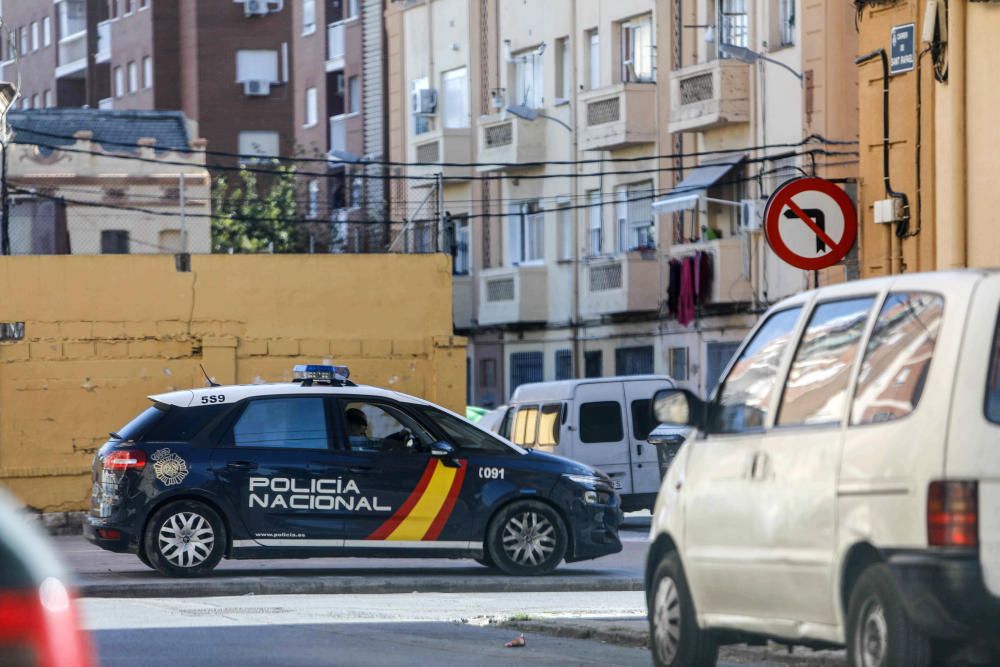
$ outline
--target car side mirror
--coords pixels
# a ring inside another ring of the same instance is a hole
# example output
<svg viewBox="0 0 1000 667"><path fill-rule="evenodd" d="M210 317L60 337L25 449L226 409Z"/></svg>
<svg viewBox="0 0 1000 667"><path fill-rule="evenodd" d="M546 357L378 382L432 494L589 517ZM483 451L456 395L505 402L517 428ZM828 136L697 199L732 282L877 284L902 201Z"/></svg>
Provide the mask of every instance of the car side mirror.
<svg viewBox="0 0 1000 667"><path fill-rule="evenodd" d="M444 465L451 467L459 467L459 463L456 459L456 455L457 451L454 446L447 442L443 441L439 441L431 445L430 453L432 457L439 458Z"/></svg>
<svg viewBox="0 0 1000 667"><path fill-rule="evenodd" d="M706 419L706 404L691 392L685 389L664 389L655 393L651 404L652 418L655 423L679 428L688 427L694 427L704 431Z"/></svg>

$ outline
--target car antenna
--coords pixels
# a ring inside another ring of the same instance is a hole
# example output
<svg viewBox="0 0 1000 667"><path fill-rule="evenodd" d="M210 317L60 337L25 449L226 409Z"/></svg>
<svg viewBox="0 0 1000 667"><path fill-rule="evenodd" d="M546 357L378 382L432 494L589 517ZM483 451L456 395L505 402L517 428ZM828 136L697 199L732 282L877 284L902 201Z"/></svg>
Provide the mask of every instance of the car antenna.
<svg viewBox="0 0 1000 667"><path fill-rule="evenodd" d="M210 387L218 387L222 385L212 380L212 378L210 377L202 364L198 364L203 373Z"/></svg>

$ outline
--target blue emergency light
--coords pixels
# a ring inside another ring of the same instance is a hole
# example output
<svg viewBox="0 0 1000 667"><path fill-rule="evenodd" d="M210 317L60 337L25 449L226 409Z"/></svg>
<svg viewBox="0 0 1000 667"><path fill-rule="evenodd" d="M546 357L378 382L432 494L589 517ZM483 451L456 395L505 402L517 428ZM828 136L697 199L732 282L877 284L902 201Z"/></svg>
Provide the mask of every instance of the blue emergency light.
<svg viewBox="0 0 1000 667"><path fill-rule="evenodd" d="M347 382L351 372L347 366L323 365L296 365L293 369L293 381L300 382L331 384L342 384Z"/></svg>

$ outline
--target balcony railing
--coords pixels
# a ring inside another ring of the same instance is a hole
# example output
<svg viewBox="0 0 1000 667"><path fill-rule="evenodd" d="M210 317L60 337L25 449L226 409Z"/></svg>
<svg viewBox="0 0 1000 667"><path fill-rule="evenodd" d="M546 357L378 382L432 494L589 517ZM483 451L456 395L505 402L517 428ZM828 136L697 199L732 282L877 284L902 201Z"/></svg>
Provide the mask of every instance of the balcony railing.
<svg viewBox="0 0 1000 667"><path fill-rule="evenodd" d="M648 312L657 310L658 278L656 252L634 251L612 257L602 257L589 259L585 269L585 290L582 308L585 316L598 316L634 312Z"/></svg>
<svg viewBox="0 0 1000 667"><path fill-rule="evenodd" d="M110 21L103 21L97 24L97 51L95 55L95 63L101 63L108 62L111 57L111 25Z"/></svg>
<svg viewBox="0 0 1000 667"><path fill-rule="evenodd" d="M702 131L724 126L728 124L748 122L750 117L749 65L739 61L726 59L687 67L671 73L671 109L668 129L670 133L679 132Z"/></svg>
<svg viewBox="0 0 1000 667"><path fill-rule="evenodd" d="M338 115L329 118L329 128L330 150L334 150L347 151L347 115Z"/></svg>
<svg viewBox="0 0 1000 667"><path fill-rule="evenodd" d="M699 252L709 253L712 259L713 275L710 292L707 296L706 303L721 303L748 302L752 300L752 287L750 282L749 267L744 260L740 237L734 235L719 239L707 240L686 244L678 244L671 247L670 256L680 258Z"/></svg>
<svg viewBox="0 0 1000 667"><path fill-rule="evenodd" d="M482 296L479 305L479 325L511 324L521 322L543 322L548 320L548 277L547 266L532 266L507 267L485 270L480 273L480 292Z"/></svg>
<svg viewBox="0 0 1000 667"><path fill-rule="evenodd" d="M87 32L84 30L60 39L58 46L58 65L55 76L60 77L85 69L87 64L87 57L86 42Z"/></svg>
<svg viewBox="0 0 1000 667"><path fill-rule="evenodd" d="M345 55L345 26L344 22L338 22L327 25L327 61L343 59Z"/></svg>
<svg viewBox="0 0 1000 667"><path fill-rule="evenodd" d="M411 160L422 164L410 168L409 173L415 176L428 176L441 172L447 179L462 179L468 175L469 167L440 166L440 163L469 163L472 159L472 130L468 128L440 128L414 136L411 140Z"/></svg>
<svg viewBox="0 0 1000 667"><path fill-rule="evenodd" d="M483 166L478 167L479 171L509 170L517 167L500 166L504 164L518 165L528 163L536 163L545 161L545 130L547 123L541 120L529 121L505 113L480 117L478 131L479 152L478 157Z"/></svg>
<svg viewBox="0 0 1000 667"><path fill-rule="evenodd" d="M656 121L656 85L651 83L624 83L580 94L579 129L581 150L610 150L655 142L657 134Z"/></svg>

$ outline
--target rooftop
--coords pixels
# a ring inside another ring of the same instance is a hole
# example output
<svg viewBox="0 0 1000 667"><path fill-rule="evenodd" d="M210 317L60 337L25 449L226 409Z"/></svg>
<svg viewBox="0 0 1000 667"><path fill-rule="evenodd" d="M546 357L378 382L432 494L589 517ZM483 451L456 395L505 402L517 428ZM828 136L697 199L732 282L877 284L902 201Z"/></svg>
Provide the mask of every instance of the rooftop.
<svg viewBox="0 0 1000 667"><path fill-rule="evenodd" d="M65 146L74 144L73 134L83 130L93 132L92 141L101 144L107 152L138 152L137 144L140 139L147 138L156 139L156 150L186 149L190 147L186 116L180 111L109 110L78 108L53 108L36 110L12 111L8 114L8 121L15 134L13 140L17 143L45 146Z"/></svg>

